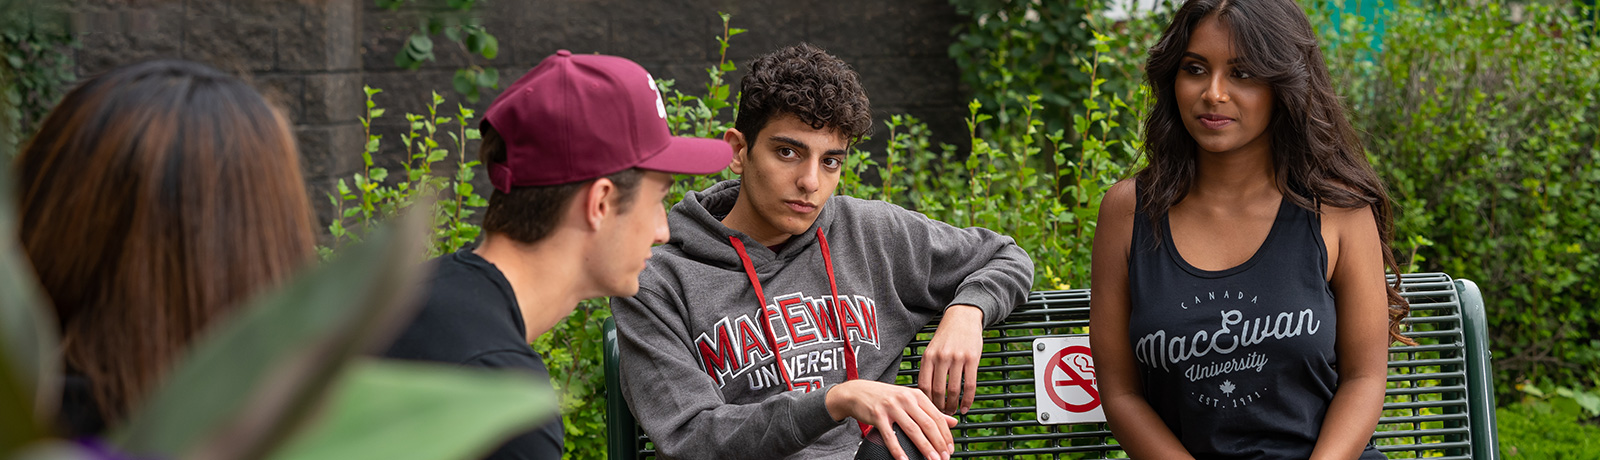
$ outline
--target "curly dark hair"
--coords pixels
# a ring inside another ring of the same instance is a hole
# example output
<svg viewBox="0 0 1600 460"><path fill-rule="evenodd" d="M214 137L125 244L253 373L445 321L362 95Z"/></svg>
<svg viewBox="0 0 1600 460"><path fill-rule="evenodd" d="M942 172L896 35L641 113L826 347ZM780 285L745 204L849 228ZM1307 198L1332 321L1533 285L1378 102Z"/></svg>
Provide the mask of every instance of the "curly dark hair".
<svg viewBox="0 0 1600 460"><path fill-rule="evenodd" d="M1149 164L1136 174L1138 205L1155 223L1187 195L1196 175L1196 142L1184 126L1177 103L1174 85L1192 31L1203 18L1215 15L1230 32L1241 57L1241 69L1270 83L1276 98L1268 128L1275 167L1274 179L1285 200L1315 213L1321 204L1342 208L1371 207L1382 242L1383 263L1392 273L1401 273L1391 250L1393 212L1386 188L1370 163L1337 95L1313 30L1300 6L1292 0L1245 1L1213 0L1190 0L1179 9L1160 40L1150 49L1145 78L1155 95L1155 102L1145 120L1145 150ZM1400 334L1399 323L1411 310L1398 291L1398 279L1386 290L1390 308L1390 335L1393 340L1409 344L1415 343Z"/></svg>
<svg viewBox="0 0 1600 460"><path fill-rule="evenodd" d="M841 60L810 44L802 43L780 49L757 58L748 65L748 72L741 80L739 108L734 127L752 141L772 118L785 114L793 115L817 130L829 127L839 130L853 143L871 131L872 119L867 96L859 82L857 73Z"/></svg>

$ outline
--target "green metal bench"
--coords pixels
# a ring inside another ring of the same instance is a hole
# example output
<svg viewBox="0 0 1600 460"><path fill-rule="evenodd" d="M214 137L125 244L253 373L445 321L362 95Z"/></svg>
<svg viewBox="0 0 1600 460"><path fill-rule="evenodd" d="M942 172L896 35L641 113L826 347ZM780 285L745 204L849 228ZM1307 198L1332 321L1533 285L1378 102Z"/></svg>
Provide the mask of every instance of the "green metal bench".
<svg viewBox="0 0 1600 460"><path fill-rule="evenodd" d="M1401 290L1412 306L1405 333L1419 344L1415 346L1395 346L1390 349L1388 388L1383 412L1373 440L1389 458L1424 458L1495 460L1499 457L1483 298L1473 282L1436 273L1404 275ZM986 329L976 402L954 430L957 458L1049 459L1125 457L1105 424L1041 425L1036 420L1032 343L1036 337L1084 334L1088 323L1089 290L1036 291L1001 324ZM620 394L614 322L605 324L605 356L610 460L655 458L654 446L636 423ZM897 382L911 386L922 352L934 329L930 325L907 348Z"/></svg>

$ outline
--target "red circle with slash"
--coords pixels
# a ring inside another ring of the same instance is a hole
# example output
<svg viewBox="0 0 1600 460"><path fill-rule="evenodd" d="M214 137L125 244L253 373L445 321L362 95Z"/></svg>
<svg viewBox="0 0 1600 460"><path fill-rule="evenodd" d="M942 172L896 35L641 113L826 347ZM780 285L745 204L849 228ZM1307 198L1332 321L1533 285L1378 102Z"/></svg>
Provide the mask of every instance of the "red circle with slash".
<svg viewBox="0 0 1600 460"><path fill-rule="evenodd" d="M1066 359L1071 356L1080 354L1092 357L1089 347L1079 345L1066 347L1054 355L1050 360L1045 370L1045 377L1046 387L1044 391L1057 406L1065 410L1076 413L1087 412L1094 409L1100 405L1100 396L1094 385L1094 380L1083 377L1070 366L1066 365ZM1076 404L1068 403L1060 394L1062 390L1069 388L1080 388L1092 398L1089 402L1082 404ZM1057 368L1066 374L1066 379L1054 379Z"/></svg>

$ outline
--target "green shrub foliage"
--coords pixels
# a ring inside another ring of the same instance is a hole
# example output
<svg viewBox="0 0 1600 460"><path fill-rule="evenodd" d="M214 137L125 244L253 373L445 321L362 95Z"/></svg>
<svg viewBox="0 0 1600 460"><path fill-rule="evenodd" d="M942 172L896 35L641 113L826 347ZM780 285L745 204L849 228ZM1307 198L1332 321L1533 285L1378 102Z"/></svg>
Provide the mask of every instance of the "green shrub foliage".
<svg viewBox="0 0 1600 460"><path fill-rule="evenodd" d="M1500 394L1511 395L1510 385L1526 380L1594 386L1600 366L1600 283L1600 232L1600 167L1600 121L1600 60L1571 10L1532 5L1515 11L1493 3L1481 8L1453 7L1427 9L1403 4L1389 16L1382 49L1361 60L1360 40L1348 40L1336 59L1356 127L1365 133L1370 158L1388 182L1398 206L1396 244L1401 260L1414 259L1415 269L1442 271L1479 282L1485 293Z"/></svg>
<svg viewBox="0 0 1600 460"><path fill-rule="evenodd" d="M1502 456L1509 459L1588 459L1600 456L1600 426L1594 422L1600 421L1600 390L1559 387L1544 391L1534 385L1516 385L1522 391L1518 400L1496 411L1501 444L1500 449Z"/></svg>

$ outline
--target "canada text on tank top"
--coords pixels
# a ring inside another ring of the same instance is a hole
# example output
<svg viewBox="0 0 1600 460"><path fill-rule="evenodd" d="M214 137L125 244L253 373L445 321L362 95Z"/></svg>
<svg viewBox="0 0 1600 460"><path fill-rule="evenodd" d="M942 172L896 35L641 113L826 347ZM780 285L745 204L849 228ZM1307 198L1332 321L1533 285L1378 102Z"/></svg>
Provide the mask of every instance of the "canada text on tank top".
<svg viewBox="0 0 1600 460"><path fill-rule="evenodd" d="M826 292L815 296L796 292L774 297L766 307L775 339L793 381L799 389L817 388L843 382L846 365L844 347L847 332L858 356L862 345L881 349L875 300L861 295L840 295L843 300L838 327L830 318L835 304ZM702 331L694 338L694 347L704 371L722 388L732 381L756 391L770 387L781 388L785 385L759 323L759 311L734 317L723 317L708 331ZM838 382L825 381L827 376L837 376Z"/></svg>
<svg viewBox="0 0 1600 460"><path fill-rule="evenodd" d="M1202 433L1248 429L1314 439L1321 415L1325 412L1337 382L1335 345L1336 319L1333 299L1325 278L1326 255L1316 215L1284 200L1266 239L1248 262L1222 271L1206 271L1190 265L1173 248L1170 224L1161 219L1162 243L1154 242L1148 218L1141 210L1135 217L1134 242L1129 261L1131 301L1129 339L1144 378L1147 398L1164 420L1199 437Z"/></svg>

